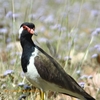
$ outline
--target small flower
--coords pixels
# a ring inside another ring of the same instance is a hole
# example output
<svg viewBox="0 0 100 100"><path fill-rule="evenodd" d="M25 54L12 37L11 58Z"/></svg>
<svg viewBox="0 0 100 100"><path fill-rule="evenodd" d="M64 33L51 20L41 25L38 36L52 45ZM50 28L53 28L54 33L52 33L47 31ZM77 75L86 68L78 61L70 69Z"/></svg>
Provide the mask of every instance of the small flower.
<svg viewBox="0 0 100 100"><path fill-rule="evenodd" d="M96 58L98 55L99 54L93 54L91 58Z"/></svg>
<svg viewBox="0 0 100 100"><path fill-rule="evenodd" d="M4 76L6 76L10 74L14 73L14 71L9 69L4 72Z"/></svg>
<svg viewBox="0 0 100 100"><path fill-rule="evenodd" d="M88 75L83 75L79 78L82 79L87 79L88 77Z"/></svg>
<svg viewBox="0 0 100 100"><path fill-rule="evenodd" d="M7 28L0 28L0 35L1 33L5 34L9 31L8 30Z"/></svg>
<svg viewBox="0 0 100 100"><path fill-rule="evenodd" d="M31 90L31 86L30 86L26 84L24 86L25 91L26 90Z"/></svg>
<svg viewBox="0 0 100 100"><path fill-rule="evenodd" d="M93 77L94 76L90 75L89 74L88 79L93 79Z"/></svg>
<svg viewBox="0 0 100 100"><path fill-rule="evenodd" d="M95 29L92 33L92 35L98 35L100 32L100 28Z"/></svg>
<svg viewBox="0 0 100 100"><path fill-rule="evenodd" d="M99 53L100 51L100 44L98 44L94 46L94 50L95 48Z"/></svg>
<svg viewBox="0 0 100 100"><path fill-rule="evenodd" d="M26 84L22 82L21 82L17 84L19 85L18 86L22 87Z"/></svg>
<svg viewBox="0 0 100 100"><path fill-rule="evenodd" d="M44 22L47 23L53 23L54 21L54 15L52 14L50 15L49 15L45 18Z"/></svg>
<svg viewBox="0 0 100 100"><path fill-rule="evenodd" d="M80 82L79 84L83 89L85 85L85 83L84 82Z"/></svg>
<svg viewBox="0 0 100 100"><path fill-rule="evenodd" d="M78 76L79 75L80 77L81 73L81 70L77 70L76 72Z"/></svg>
<svg viewBox="0 0 100 100"><path fill-rule="evenodd" d="M67 56L63 58L65 59L63 60L69 60L73 59L69 56Z"/></svg>

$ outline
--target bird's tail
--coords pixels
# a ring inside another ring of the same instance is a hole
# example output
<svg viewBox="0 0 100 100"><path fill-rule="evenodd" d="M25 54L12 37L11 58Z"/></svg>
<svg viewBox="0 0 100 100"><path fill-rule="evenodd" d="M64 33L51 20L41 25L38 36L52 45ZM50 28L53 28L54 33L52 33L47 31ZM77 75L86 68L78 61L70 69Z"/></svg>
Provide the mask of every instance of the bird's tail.
<svg viewBox="0 0 100 100"><path fill-rule="evenodd" d="M76 94L78 93L74 94L70 94L66 93L68 94L64 93L63 94L71 96L77 98L81 100L97 100L91 96L86 92L83 90L81 95L80 93Z"/></svg>
<svg viewBox="0 0 100 100"><path fill-rule="evenodd" d="M69 77L67 77L67 80L70 79L69 83L67 83L67 86L69 86L71 91L73 91L75 93L76 92L76 95L75 94L71 96L75 96L76 98L79 98L80 100L97 100L92 97L91 95L88 94L87 92L85 92L85 90L82 87L80 87L80 85L72 77L69 76ZM70 86L71 83L71 86ZM67 75L68 76L68 75Z"/></svg>
<svg viewBox="0 0 100 100"><path fill-rule="evenodd" d="M91 98L86 98L86 100L95 100L97 99Z"/></svg>
<svg viewBox="0 0 100 100"><path fill-rule="evenodd" d="M84 91L83 95L85 99L86 100L97 100L95 99L86 92Z"/></svg>
<svg viewBox="0 0 100 100"><path fill-rule="evenodd" d="M94 97L88 96L90 97L85 97L86 100L97 100L93 98Z"/></svg>

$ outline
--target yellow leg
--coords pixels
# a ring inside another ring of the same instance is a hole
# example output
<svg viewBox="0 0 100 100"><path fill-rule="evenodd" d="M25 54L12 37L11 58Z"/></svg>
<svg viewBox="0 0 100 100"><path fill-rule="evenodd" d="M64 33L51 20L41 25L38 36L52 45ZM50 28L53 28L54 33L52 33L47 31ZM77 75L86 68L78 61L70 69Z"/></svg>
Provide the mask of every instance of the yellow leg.
<svg viewBox="0 0 100 100"><path fill-rule="evenodd" d="M43 90L41 88L40 92L40 96L41 100L44 100L45 98L45 94Z"/></svg>

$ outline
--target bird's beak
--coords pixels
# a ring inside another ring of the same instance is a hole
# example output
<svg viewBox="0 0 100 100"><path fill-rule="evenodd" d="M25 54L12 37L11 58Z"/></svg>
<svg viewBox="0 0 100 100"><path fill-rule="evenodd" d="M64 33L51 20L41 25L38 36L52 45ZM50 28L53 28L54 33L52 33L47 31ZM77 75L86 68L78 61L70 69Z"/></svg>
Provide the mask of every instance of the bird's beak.
<svg viewBox="0 0 100 100"><path fill-rule="evenodd" d="M37 34L35 32L33 35L37 36Z"/></svg>

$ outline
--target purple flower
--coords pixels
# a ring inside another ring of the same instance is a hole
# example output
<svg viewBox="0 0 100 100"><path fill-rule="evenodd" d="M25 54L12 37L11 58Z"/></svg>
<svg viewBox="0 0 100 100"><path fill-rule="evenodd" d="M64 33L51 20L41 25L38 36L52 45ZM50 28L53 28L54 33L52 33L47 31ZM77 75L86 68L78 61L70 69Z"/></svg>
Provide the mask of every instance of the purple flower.
<svg viewBox="0 0 100 100"><path fill-rule="evenodd" d="M100 32L100 28L95 29L92 33L92 35L98 35Z"/></svg>
<svg viewBox="0 0 100 100"><path fill-rule="evenodd" d="M100 44L98 44L94 46L94 50L95 48L99 53L100 51Z"/></svg>
<svg viewBox="0 0 100 100"><path fill-rule="evenodd" d="M22 82L21 82L17 84L19 85L17 86L20 86L22 87L26 84Z"/></svg>
<svg viewBox="0 0 100 100"><path fill-rule="evenodd" d="M93 53L92 58L96 58L98 55L99 54L94 54Z"/></svg>
<svg viewBox="0 0 100 100"><path fill-rule="evenodd" d="M85 85L85 83L84 82L80 82L79 84L83 89Z"/></svg>
<svg viewBox="0 0 100 100"><path fill-rule="evenodd" d="M1 33L5 34L9 31L8 30L7 28L0 28L0 35Z"/></svg>
<svg viewBox="0 0 100 100"><path fill-rule="evenodd" d="M93 77L94 76L90 75L89 74L88 79L92 79Z"/></svg>
<svg viewBox="0 0 100 100"><path fill-rule="evenodd" d="M10 74L14 73L14 71L9 69L4 72L4 76L6 76Z"/></svg>

